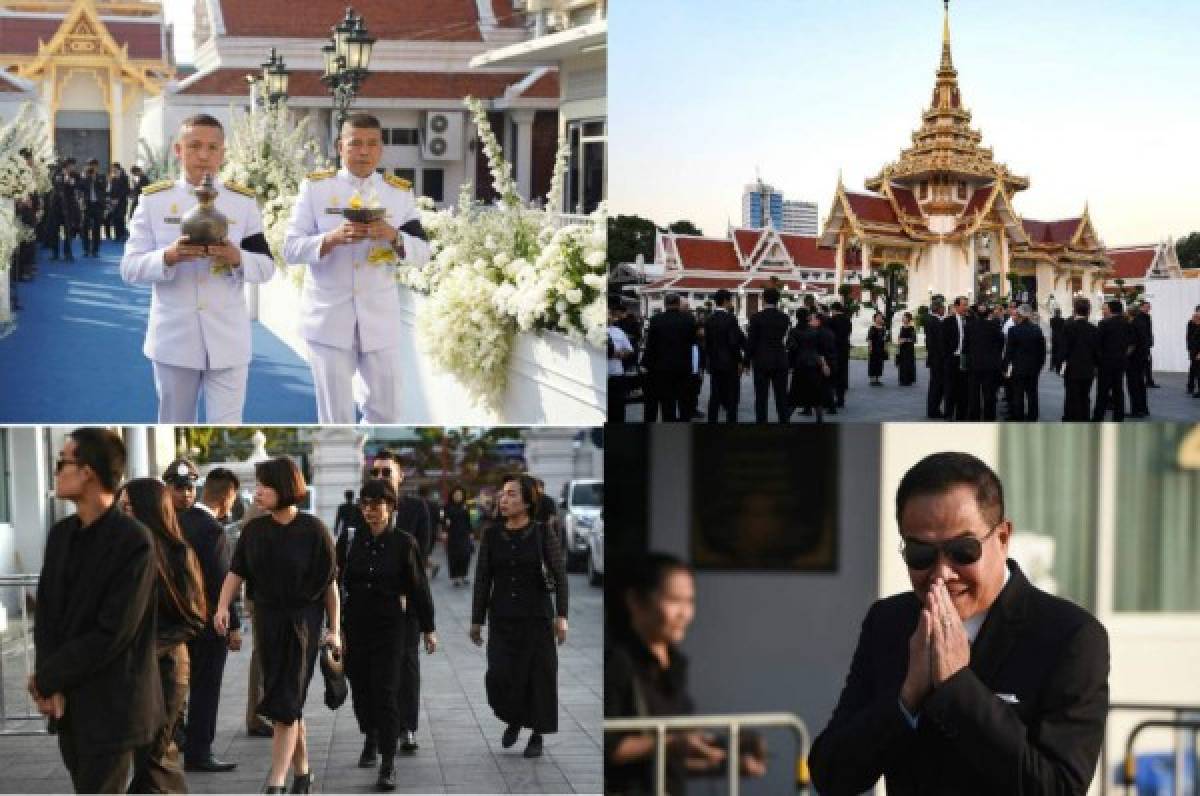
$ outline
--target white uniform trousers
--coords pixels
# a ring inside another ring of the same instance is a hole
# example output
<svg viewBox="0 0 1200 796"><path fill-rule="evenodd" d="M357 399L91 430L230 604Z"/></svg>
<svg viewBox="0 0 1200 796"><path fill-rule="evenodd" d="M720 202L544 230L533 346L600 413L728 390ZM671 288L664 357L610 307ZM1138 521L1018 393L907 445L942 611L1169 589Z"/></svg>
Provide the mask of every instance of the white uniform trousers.
<svg viewBox="0 0 1200 796"><path fill-rule="evenodd" d="M173 366L152 360L156 390L159 400L158 422L168 424L192 424L198 421L198 402L201 389L204 395L206 411L206 423L216 425L241 425L248 374L248 365L224 369L202 370Z"/></svg>
<svg viewBox="0 0 1200 796"><path fill-rule="evenodd" d="M310 360L317 400L318 420L320 424L355 424L354 378L356 369L365 384L365 399L363 403L363 422L370 424L395 424L400 422L400 405L398 384L400 353L399 346L365 353L358 349L357 335L353 349L341 349L309 341Z"/></svg>

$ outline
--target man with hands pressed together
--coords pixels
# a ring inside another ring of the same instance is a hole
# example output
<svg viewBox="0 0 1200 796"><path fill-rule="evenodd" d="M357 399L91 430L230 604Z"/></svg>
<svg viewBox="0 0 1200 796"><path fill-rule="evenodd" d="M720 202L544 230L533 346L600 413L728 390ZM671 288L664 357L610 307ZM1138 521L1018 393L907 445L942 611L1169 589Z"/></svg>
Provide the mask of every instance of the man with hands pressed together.
<svg viewBox="0 0 1200 796"><path fill-rule="evenodd" d="M400 304L394 270L402 261L418 266L429 260L429 247L409 181L375 173L382 156L382 132L378 118L357 112L344 120L337 143L343 168L312 173L303 182L289 222L284 248L286 262L307 264L300 313L300 335L308 342L320 423L352 424L356 420L352 384L357 371L367 386L362 418L368 423L400 423L399 358L401 333ZM355 223L344 218L345 208L378 208L383 217L369 223Z"/></svg>
<svg viewBox="0 0 1200 796"><path fill-rule="evenodd" d="M192 191L208 175L215 175L224 160L224 132L218 120L203 114L185 119L173 148L184 172L178 181L166 180L147 186L133 216L120 273L127 283L152 285L153 294L144 352L152 362L159 403L159 423L196 423L200 390L204 392L208 424L240 425L251 353L251 326L243 292L243 283L266 283L274 273L274 262L266 242L254 191L235 183L215 180L215 208L229 220L228 239L217 245L203 246L190 243L181 233L182 217L199 202Z"/></svg>
<svg viewBox="0 0 1200 796"><path fill-rule="evenodd" d="M1007 555L1013 525L1005 516L1001 482L987 465L966 453L939 453L928 456L906 473L896 494L897 518L913 591L877 601L868 611L845 685L830 722L814 743L810 757L813 783L821 794L857 794L872 787L883 775L889 794L1085 794L1093 777L1103 740L1108 701L1109 650L1106 631L1096 619L1074 604L1036 589Z"/></svg>

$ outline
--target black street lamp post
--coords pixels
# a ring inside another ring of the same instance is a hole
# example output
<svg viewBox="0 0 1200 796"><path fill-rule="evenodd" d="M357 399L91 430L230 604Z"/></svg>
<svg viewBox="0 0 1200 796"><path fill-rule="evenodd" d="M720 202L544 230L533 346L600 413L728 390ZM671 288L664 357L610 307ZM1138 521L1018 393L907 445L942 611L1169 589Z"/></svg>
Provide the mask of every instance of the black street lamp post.
<svg viewBox="0 0 1200 796"><path fill-rule="evenodd" d="M363 18L347 6L345 18L336 26L331 29L331 41L322 47L324 66L323 83L329 87L333 100L337 129L340 133L341 126L348 114L348 110L369 72L368 68L375 39L369 35ZM335 149L335 157L340 168L340 158Z"/></svg>

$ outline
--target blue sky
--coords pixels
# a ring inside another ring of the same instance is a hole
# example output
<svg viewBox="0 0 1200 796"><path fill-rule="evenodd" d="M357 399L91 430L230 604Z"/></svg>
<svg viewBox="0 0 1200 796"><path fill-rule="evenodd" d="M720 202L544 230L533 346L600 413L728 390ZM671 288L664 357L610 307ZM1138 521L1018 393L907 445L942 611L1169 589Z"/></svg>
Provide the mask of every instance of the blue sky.
<svg viewBox="0 0 1200 796"><path fill-rule="evenodd" d="M723 236L727 219L740 224L740 192L758 168L764 178L792 198L816 200L823 221L841 168L847 187L855 191L906 146L930 100L941 48L942 3L937 0L686 0L624 0L611 5L609 44L609 189L612 213L637 213L662 224L687 217L711 235ZM1200 2L1115 0L951 0L952 48L965 104L997 159L1031 180L1031 188L1016 197L1017 210L1028 218L1051 219L1078 215L1087 200L1099 233L1108 245L1151 241L1200 229Z"/></svg>

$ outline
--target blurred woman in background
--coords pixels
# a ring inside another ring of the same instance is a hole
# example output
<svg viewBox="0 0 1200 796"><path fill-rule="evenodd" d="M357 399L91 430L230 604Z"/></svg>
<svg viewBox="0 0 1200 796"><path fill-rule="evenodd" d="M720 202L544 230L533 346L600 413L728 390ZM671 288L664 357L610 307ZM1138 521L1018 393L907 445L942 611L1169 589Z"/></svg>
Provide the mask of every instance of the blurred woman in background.
<svg viewBox="0 0 1200 796"><path fill-rule="evenodd" d="M474 547L473 531L470 512L467 505L464 488L455 485L451 492L449 502L445 510L444 521L447 533L446 545L449 577L455 586L465 586L469 583L467 576Z"/></svg>

